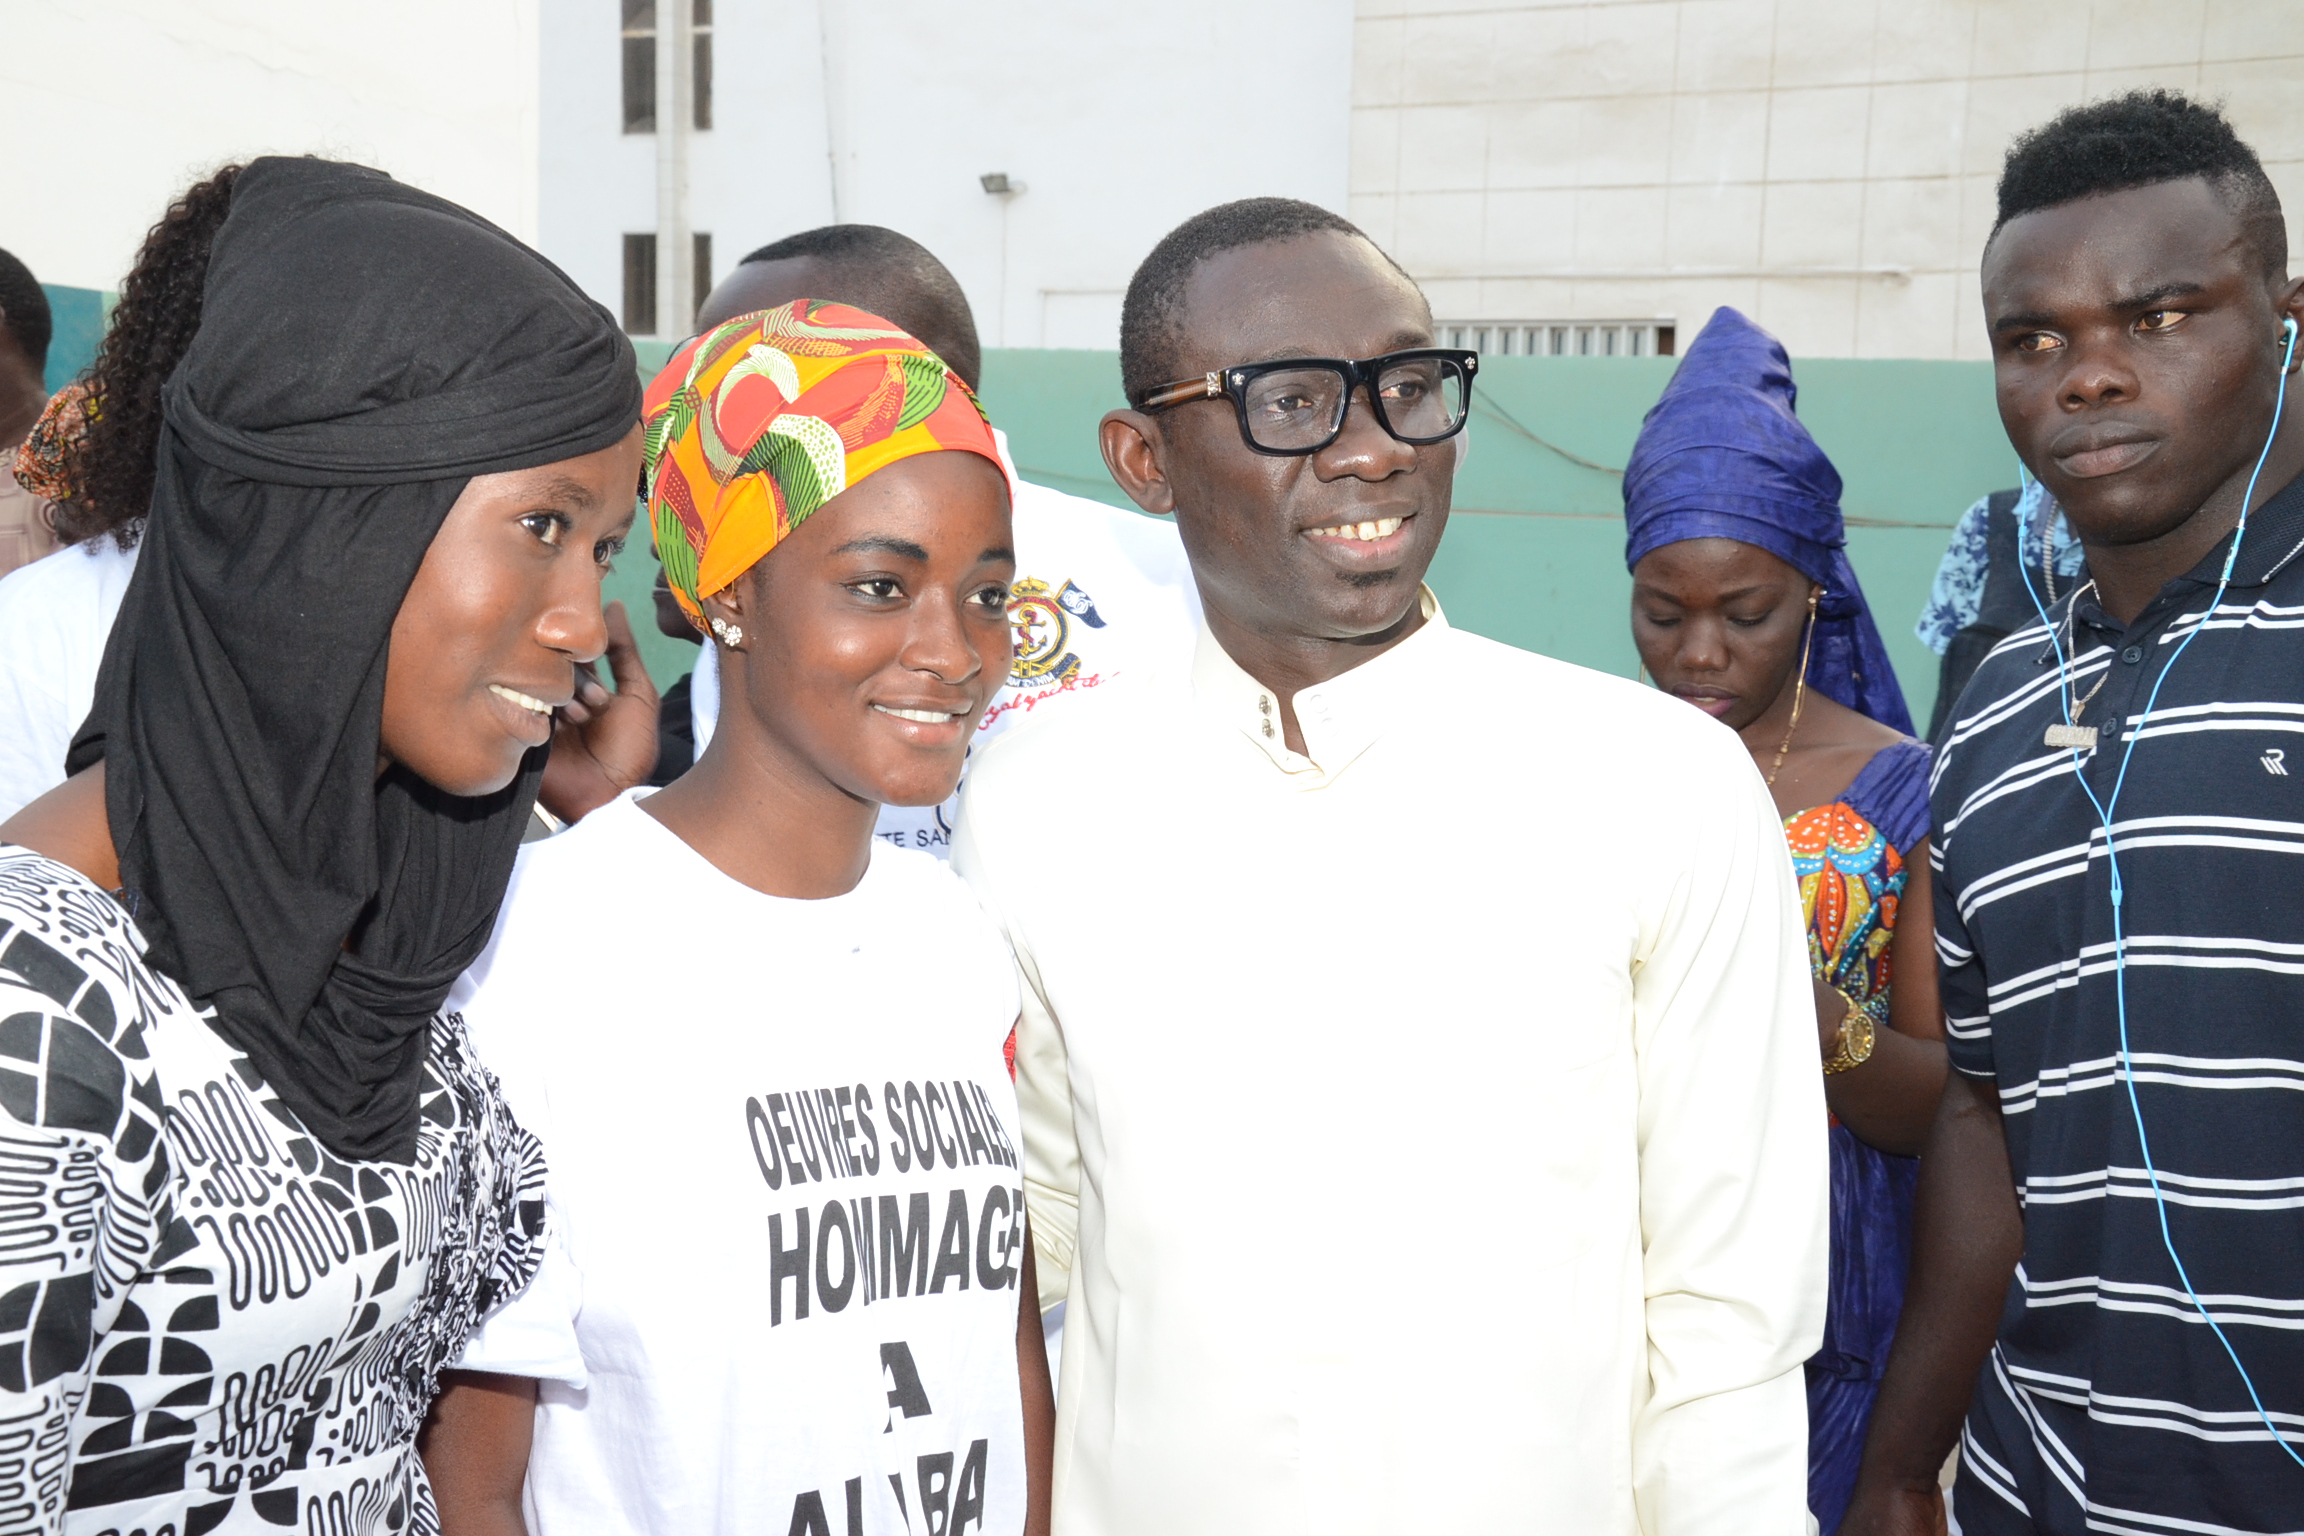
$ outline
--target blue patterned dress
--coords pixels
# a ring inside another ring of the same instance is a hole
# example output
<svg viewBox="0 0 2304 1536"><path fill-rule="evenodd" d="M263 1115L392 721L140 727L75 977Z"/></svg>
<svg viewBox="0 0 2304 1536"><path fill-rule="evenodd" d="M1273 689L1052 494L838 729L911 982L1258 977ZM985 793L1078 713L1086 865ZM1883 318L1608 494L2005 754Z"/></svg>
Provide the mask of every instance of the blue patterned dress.
<svg viewBox="0 0 2304 1536"><path fill-rule="evenodd" d="M1848 1502L1906 1288L1917 1160L1871 1149L1834 1118L1830 1126L1831 1214L1829 1301L1823 1346L1806 1366L1810 1424L1809 1502L1825 1536L1835 1532ZM1785 819L1808 927L1812 969L1865 1005L1879 1029L1887 1028L1890 952L1897 913L1908 876L1903 857L1928 833L1929 748L1908 740L1878 752L1837 800Z"/></svg>

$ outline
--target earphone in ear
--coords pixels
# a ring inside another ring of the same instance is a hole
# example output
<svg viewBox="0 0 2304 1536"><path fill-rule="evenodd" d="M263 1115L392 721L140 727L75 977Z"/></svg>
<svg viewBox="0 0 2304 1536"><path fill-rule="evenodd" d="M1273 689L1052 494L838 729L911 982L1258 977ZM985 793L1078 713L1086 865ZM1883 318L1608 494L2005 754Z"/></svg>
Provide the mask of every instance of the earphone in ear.
<svg viewBox="0 0 2304 1536"><path fill-rule="evenodd" d="M2164 1247L2193 1310L2224 1349L2268 1434L2294 1462L2304 1467L2303 1440L2277 1428L2233 1342L2195 1288L2175 1244L2167 1215L2167 1199L2154 1160L2137 1091L2135 1059L2131 1052L2125 992L2126 937L2120 859L2131 833L2116 830L2115 814L2131 757L2151 722L2161 686L2194 639L2220 614L2246 532L2257 483L2278 436L2290 371L2296 360L2299 335L2298 318L2285 315L2278 345L2283 348L2271 425L2241 498L2238 522L2225 554L2219 580L2200 618L2175 646L2148 693L2141 713L2127 726L2119 764L2108 799L2100 797L2083 770L2084 750L2072 749L2073 773L2098 818L2110 883L2113 940L2112 975L2118 1032L2117 1081L2124 1085ZM2019 561L2019 573L2047 635L2061 673L2070 666L2055 624L2033 583L2029 565ZM2064 729L2073 729L2069 702L2064 704ZM2045 741L2058 742L2053 727Z"/></svg>

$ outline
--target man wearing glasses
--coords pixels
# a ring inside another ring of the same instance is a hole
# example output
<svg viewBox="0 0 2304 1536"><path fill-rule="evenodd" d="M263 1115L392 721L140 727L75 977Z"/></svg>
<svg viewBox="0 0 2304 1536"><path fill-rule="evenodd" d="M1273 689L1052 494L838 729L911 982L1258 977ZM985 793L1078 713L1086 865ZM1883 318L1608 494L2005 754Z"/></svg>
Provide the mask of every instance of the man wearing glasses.
<svg viewBox="0 0 2304 1536"><path fill-rule="evenodd" d="M1018 1060L1027 1189L1046 1305L1070 1298L1057 1445L1056 1529L1116 1536L1428 1531L1797 1534L1806 1530L1804 1360L1820 1342L1828 1175L1804 938L1780 828L1746 753L1710 720L1637 686L1453 630L1422 580L1443 531L1477 357L1436 346L1418 287L1348 222L1307 204L1263 198L1209 210L1170 233L1137 272L1123 306L1122 375L1133 404L1102 423L1106 463L1139 506L1177 519L1206 613L1194 661L1168 678L1139 674L987 750L967 786L953 860L1008 928L1025 985Z"/></svg>

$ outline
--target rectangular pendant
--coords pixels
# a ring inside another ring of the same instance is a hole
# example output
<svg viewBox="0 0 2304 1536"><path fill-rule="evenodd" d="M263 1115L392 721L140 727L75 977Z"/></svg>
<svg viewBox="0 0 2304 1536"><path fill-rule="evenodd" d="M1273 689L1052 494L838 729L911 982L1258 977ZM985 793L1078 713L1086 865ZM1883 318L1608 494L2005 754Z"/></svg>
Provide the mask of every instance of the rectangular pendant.
<svg viewBox="0 0 2304 1536"><path fill-rule="evenodd" d="M2096 728L2084 725L2050 724L2044 732L2044 745L2051 748L2090 750L2097 746L2098 736Z"/></svg>

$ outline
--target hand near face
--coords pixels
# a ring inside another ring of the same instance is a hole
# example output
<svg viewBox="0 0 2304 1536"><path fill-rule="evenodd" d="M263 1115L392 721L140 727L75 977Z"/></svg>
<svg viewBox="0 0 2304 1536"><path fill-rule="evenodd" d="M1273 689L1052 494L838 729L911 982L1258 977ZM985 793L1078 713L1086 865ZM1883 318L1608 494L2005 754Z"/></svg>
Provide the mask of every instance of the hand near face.
<svg viewBox="0 0 2304 1536"><path fill-rule="evenodd" d="M600 586L631 528L642 437L637 425L617 446L529 469L474 476L449 510L395 616L389 647L379 737L379 773L394 763L452 796L493 794L513 781L528 753L552 740L555 713L574 699L577 674L609 645Z"/></svg>
<svg viewBox="0 0 2304 1536"><path fill-rule="evenodd" d="M656 767L661 696L646 669L622 602L612 601L605 610L608 639L606 658L616 687L613 694L584 668L579 668L574 700L560 710L539 796L546 809L563 821L574 822L636 784L644 783Z"/></svg>

